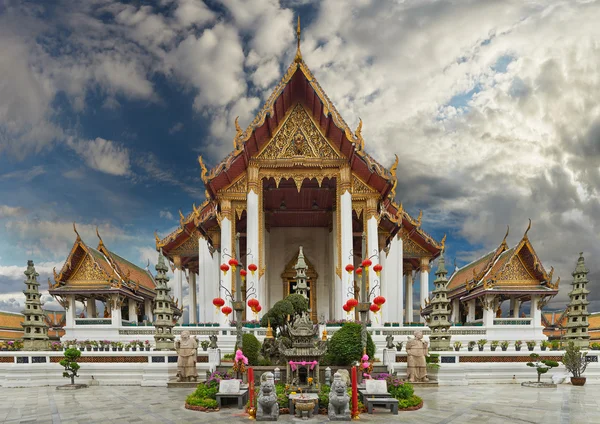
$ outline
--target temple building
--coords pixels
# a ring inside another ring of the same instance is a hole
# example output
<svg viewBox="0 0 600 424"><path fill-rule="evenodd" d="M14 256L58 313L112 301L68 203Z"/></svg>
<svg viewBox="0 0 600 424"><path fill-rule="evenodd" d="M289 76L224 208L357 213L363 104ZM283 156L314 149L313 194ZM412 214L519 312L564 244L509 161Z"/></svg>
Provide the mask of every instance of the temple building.
<svg viewBox="0 0 600 424"><path fill-rule="evenodd" d="M440 254L442 246L421 228L422 212L415 220L395 201L398 159L387 169L366 153L361 121L354 131L347 125L304 62L300 49L300 29L295 59L258 114L244 131L237 122L232 152L209 170L201 156L199 160L206 200L186 215L180 213L180 227L165 237L156 237L156 248L161 249L175 270L173 295L180 305L189 305L189 323L218 322L225 326L227 318L209 304L214 297L225 298L222 287L233 287L232 272L222 273L219 268L233 255L241 260L243 266L256 265L258 272L248 273L247 283L265 310L296 289L293 266L297 261L298 247L302 245L307 266L309 300L313 321L345 318L342 306L353 295L355 275L345 271L348 264L359 267L361 257L370 256L373 265L382 264L381 278L374 272L369 272L369 286L385 297L395 307L383 308L385 322L412 322L419 305L412 306L413 285L417 279L420 285L420 306L424 307L428 296L430 262ZM362 233L367 235L367 255L360 250ZM240 234L240 252L233 252L236 233ZM189 300L182 299L186 279L189 283ZM199 309L197 299L203 299Z"/></svg>
<svg viewBox="0 0 600 424"><path fill-rule="evenodd" d="M510 340L517 336L522 339L535 340L543 340L542 309L558 292L559 278L556 282L552 282L553 268L549 273L545 270L534 249L527 235L531 222L518 245L509 249L506 239L508 231L499 246L491 252L455 271L449 280L447 288L452 311L450 319L453 325L472 326L480 325L486 328L487 338L491 340ZM421 312L425 315L431 314L431 306L429 305ZM506 301L509 307L502 308Z"/></svg>
<svg viewBox="0 0 600 424"><path fill-rule="evenodd" d="M105 335L113 335L113 330L124 325L139 323L143 321L152 322L152 303L155 296L155 284L151 273L136 266L108 249L97 231L99 242L96 249L90 247L83 242L74 224L76 240L60 272L54 271L54 284L49 280L49 292L65 308L65 327L67 338L88 337L92 335L89 331L106 329ZM84 305L82 313L77 314L76 301Z"/></svg>

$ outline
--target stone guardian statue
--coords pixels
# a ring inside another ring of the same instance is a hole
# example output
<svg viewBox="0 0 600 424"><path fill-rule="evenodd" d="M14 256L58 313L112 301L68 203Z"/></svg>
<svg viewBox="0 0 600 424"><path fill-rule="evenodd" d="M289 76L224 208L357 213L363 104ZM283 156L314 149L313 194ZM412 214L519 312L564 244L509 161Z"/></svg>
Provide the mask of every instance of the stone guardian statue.
<svg viewBox="0 0 600 424"><path fill-rule="evenodd" d="M175 348L178 354L177 368L178 366L177 379L178 382L187 381L197 381L198 376L196 367L197 359L197 352L198 344L195 337L190 337L189 331L185 330L181 334L181 338L175 342Z"/></svg>
<svg viewBox="0 0 600 424"><path fill-rule="evenodd" d="M279 406L277 396L275 391L274 376L270 371L261 375L261 382L259 394L257 400L257 404L256 421L277 421L279 414Z"/></svg>
<svg viewBox="0 0 600 424"><path fill-rule="evenodd" d="M428 382L426 366L426 357L428 354L428 343L422 340L423 339L423 335L422 331L418 330L413 333L415 338L408 341L406 346L407 358L407 377L410 382Z"/></svg>
<svg viewBox="0 0 600 424"><path fill-rule="evenodd" d="M348 394L346 385L342 379L341 374L336 372L334 375L334 380L331 386L331 390L329 396L328 416L330 421L350 421L351 419L349 403L350 402L350 398Z"/></svg>

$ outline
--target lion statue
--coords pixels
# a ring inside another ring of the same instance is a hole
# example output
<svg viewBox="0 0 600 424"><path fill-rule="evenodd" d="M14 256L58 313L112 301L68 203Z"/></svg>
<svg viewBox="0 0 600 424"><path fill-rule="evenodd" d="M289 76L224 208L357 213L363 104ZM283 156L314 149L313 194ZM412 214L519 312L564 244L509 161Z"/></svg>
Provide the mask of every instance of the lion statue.
<svg viewBox="0 0 600 424"><path fill-rule="evenodd" d="M257 401L256 421L277 421L279 414L279 406L277 396L275 392L275 387L272 373L264 373L268 374L265 381L261 383L260 390Z"/></svg>
<svg viewBox="0 0 600 424"><path fill-rule="evenodd" d="M328 416L331 421L350 421L350 409L349 404L350 398L347 392L346 384L343 382L341 374L336 372L334 375L334 379L331 388L329 396Z"/></svg>

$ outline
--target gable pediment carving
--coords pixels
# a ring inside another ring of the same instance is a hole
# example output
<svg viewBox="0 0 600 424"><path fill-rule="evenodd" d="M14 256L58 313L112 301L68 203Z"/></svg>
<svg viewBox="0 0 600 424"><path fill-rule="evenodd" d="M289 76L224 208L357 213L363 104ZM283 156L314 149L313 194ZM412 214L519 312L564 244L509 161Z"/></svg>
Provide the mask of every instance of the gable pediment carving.
<svg viewBox="0 0 600 424"><path fill-rule="evenodd" d="M109 277L96 263L87 253L86 255L77 267L73 275L69 278L67 283L79 282L94 281L105 281L109 279Z"/></svg>
<svg viewBox="0 0 600 424"><path fill-rule="evenodd" d="M301 104L297 103L284 123L262 151L256 157L260 159L271 159L269 160L302 158L315 159L340 159L342 157L326 139L321 133Z"/></svg>
<svg viewBox="0 0 600 424"><path fill-rule="evenodd" d="M502 272L500 276L499 281L532 281L536 279L530 272L524 264L520 258L519 255L515 255L510 261Z"/></svg>
<svg viewBox="0 0 600 424"><path fill-rule="evenodd" d="M403 239L403 252L405 257L428 257L432 254L424 248L419 245L411 239L407 237L406 239Z"/></svg>

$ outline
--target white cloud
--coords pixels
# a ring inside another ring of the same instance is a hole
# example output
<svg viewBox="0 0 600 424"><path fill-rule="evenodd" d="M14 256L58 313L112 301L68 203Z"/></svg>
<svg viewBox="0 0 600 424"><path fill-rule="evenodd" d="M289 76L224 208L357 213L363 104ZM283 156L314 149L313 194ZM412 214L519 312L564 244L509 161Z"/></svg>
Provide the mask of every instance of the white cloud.
<svg viewBox="0 0 600 424"><path fill-rule="evenodd" d="M216 15L200 0L180 0L177 8L174 14L175 18L178 20L180 24L187 28L192 25L203 25L214 20Z"/></svg>
<svg viewBox="0 0 600 424"><path fill-rule="evenodd" d="M173 214L170 211L166 210L161 210L159 214L159 215L161 218L165 218L169 220L173 220L174 218Z"/></svg>
<svg viewBox="0 0 600 424"><path fill-rule="evenodd" d="M98 137L94 140L70 140L68 144L71 148L83 158L88 166L99 171L114 175L122 176L130 174L130 162L128 149L112 141Z"/></svg>
<svg viewBox="0 0 600 424"><path fill-rule="evenodd" d="M184 126L182 122L178 122L172 126L169 130L169 134L174 134L182 130Z"/></svg>
<svg viewBox="0 0 600 424"><path fill-rule="evenodd" d="M24 214L26 212L24 208L18 207L13 207L6 205L0 205L0 218L5 218L9 217L20 216Z"/></svg>
<svg viewBox="0 0 600 424"><path fill-rule="evenodd" d="M27 182L31 181L38 176L42 175L46 173L46 171L43 166L39 165L31 168L15 171L9 173L1 174L0 176L0 180L17 180Z"/></svg>

